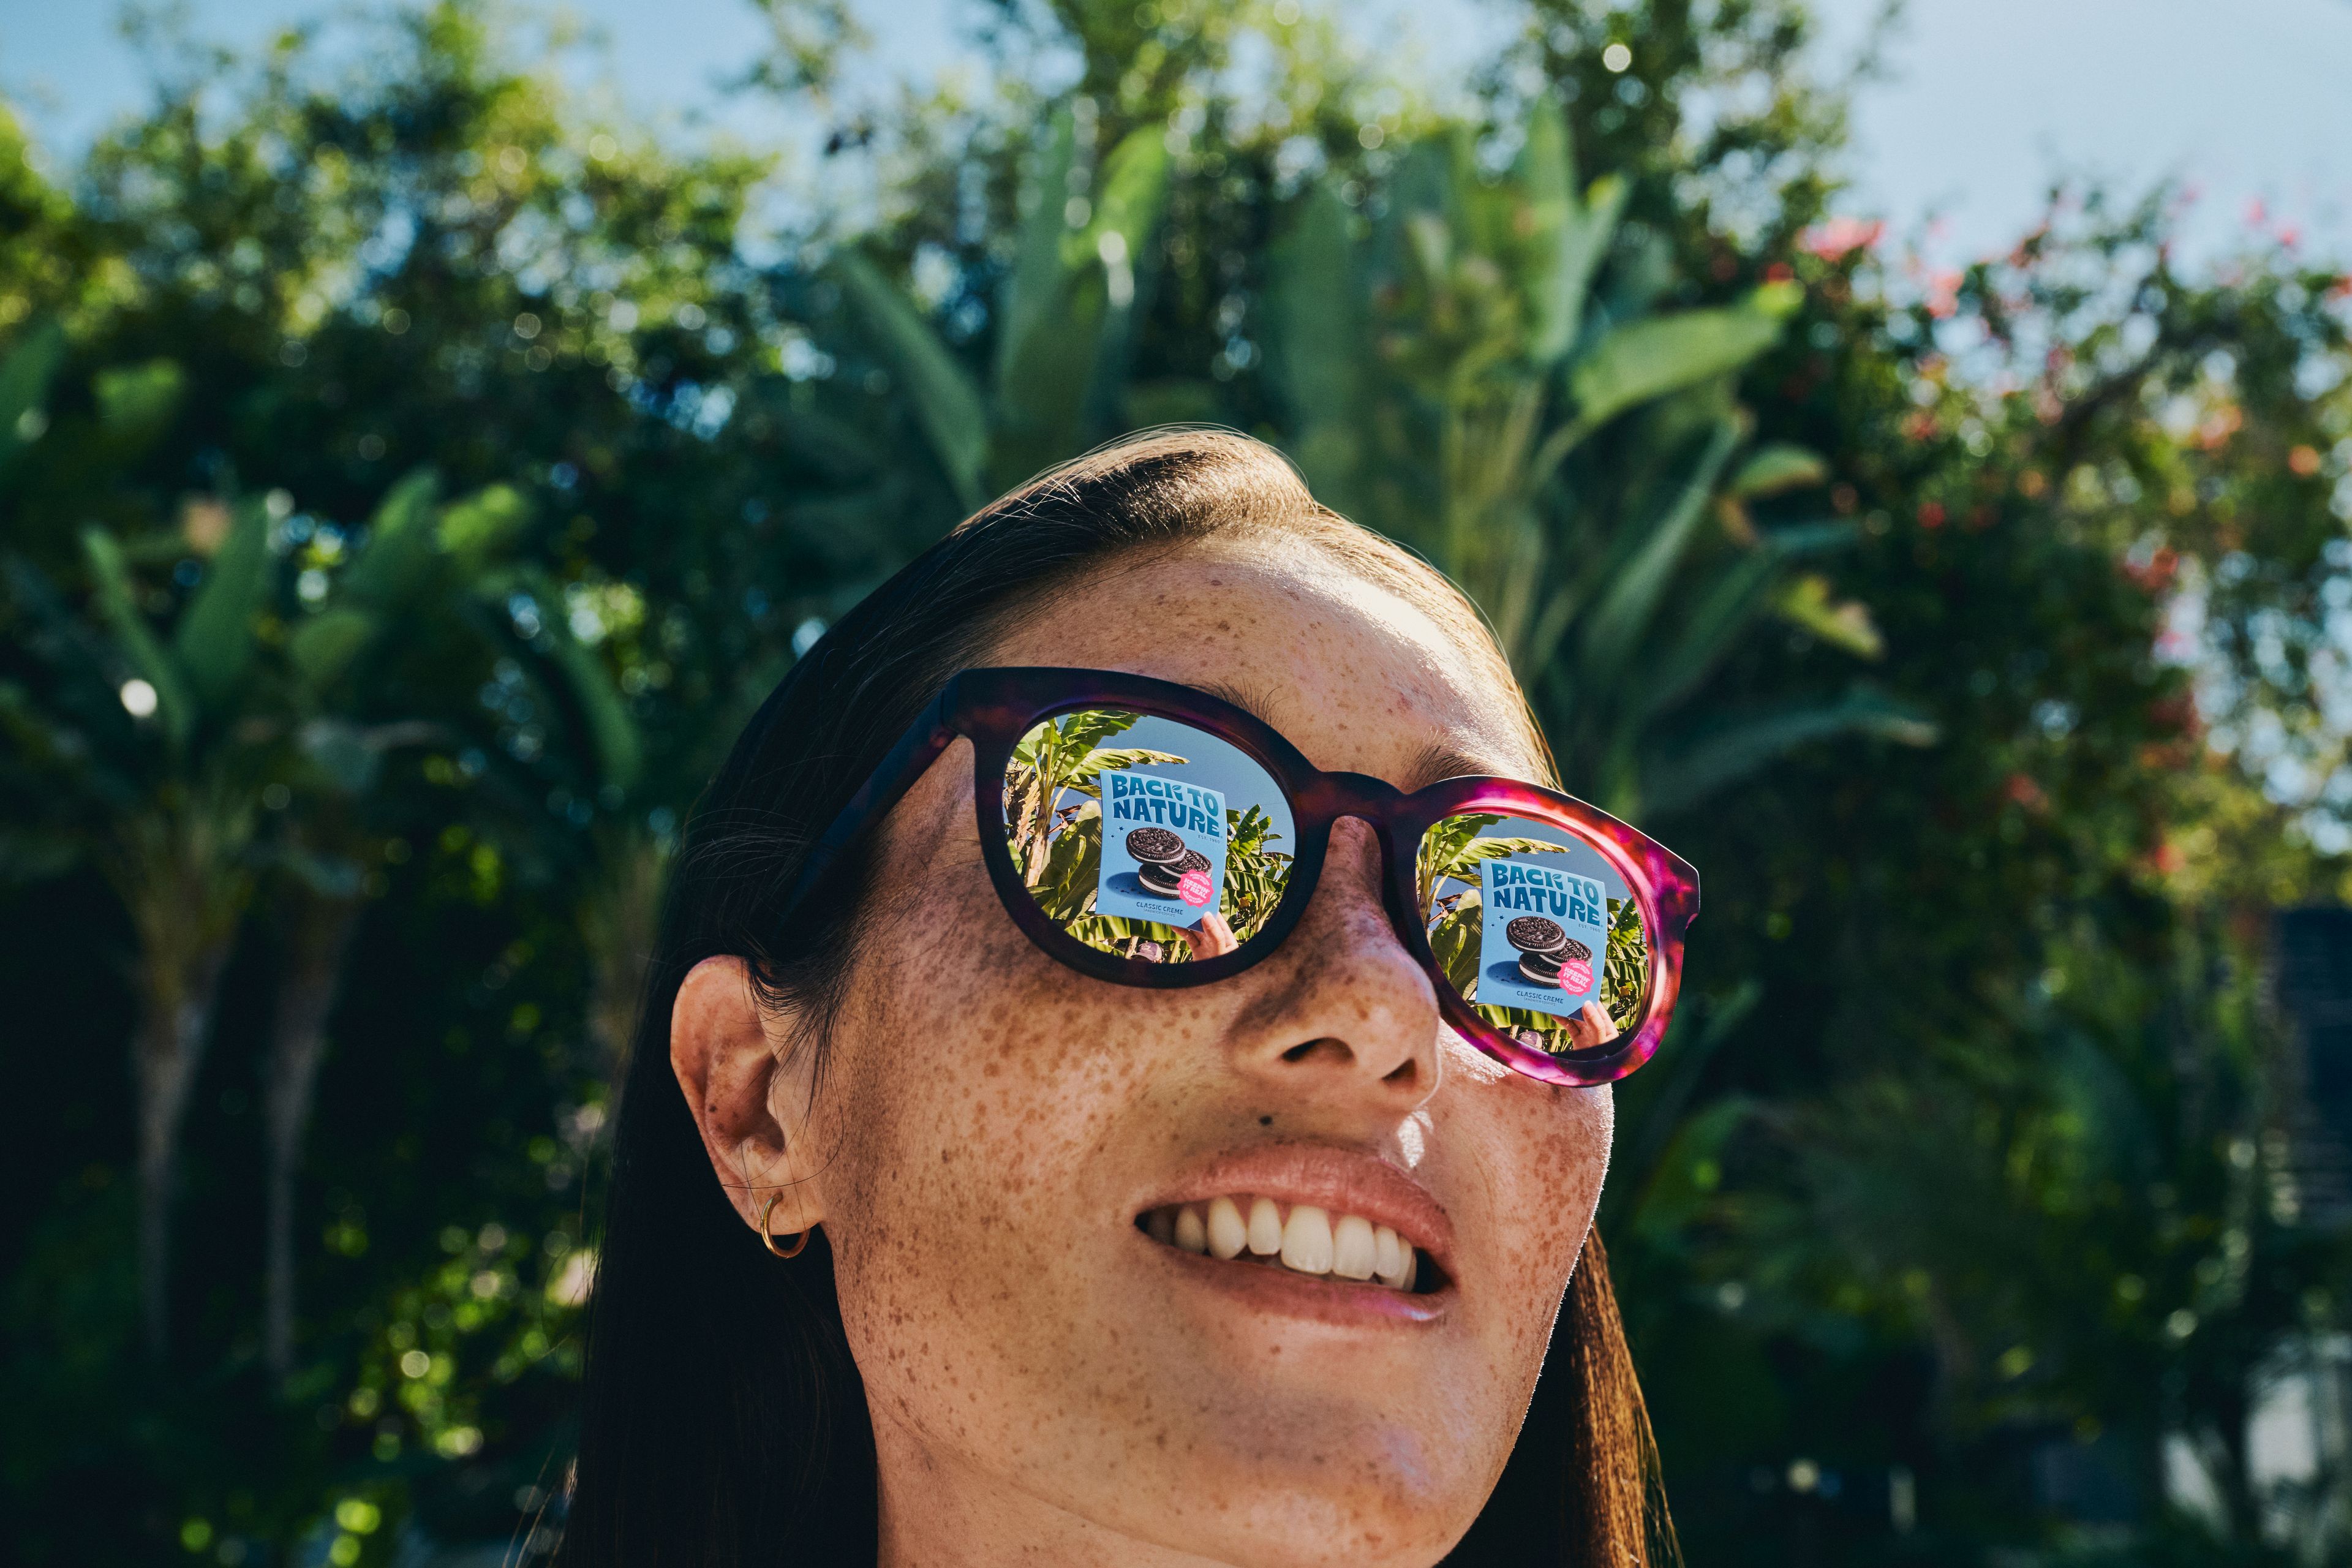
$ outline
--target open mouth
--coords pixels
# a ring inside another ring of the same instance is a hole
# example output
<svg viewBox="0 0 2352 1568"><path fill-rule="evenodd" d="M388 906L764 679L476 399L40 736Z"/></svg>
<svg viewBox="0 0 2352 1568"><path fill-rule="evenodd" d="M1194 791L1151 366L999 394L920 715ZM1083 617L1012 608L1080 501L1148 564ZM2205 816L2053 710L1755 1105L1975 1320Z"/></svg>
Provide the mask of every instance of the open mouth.
<svg viewBox="0 0 2352 1568"><path fill-rule="evenodd" d="M1390 1227L1353 1214L1336 1214L1310 1204L1284 1205L1263 1195L1243 1194L1152 1208L1138 1217L1137 1226L1163 1245L1213 1258L1279 1268L1295 1274L1342 1282L1378 1285L1409 1294L1432 1295L1443 1288L1445 1279L1427 1256Z"/></svg>

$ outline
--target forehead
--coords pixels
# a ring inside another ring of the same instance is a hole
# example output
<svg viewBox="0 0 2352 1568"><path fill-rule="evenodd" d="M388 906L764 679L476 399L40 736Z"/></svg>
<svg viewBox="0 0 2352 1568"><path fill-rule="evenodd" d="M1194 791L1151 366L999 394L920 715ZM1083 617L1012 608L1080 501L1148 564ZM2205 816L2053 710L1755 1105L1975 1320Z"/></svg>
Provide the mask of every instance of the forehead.
<svg viewBox="0 0 2352 1568"><path fill-rule="evenodd" d="M996 663L1117 669L1181 682L1234 700L1276 727L1320 769L1367 773L1409 788L1466 771L1539 778L1540 763L1528 744L1516 691L1492 651L1464 642L1476 628L1443 624L1427 610L1362 575L1332 552L1295 538L1216 539L1171 553L1118 563L1029 614L1005 634L988 656Z"/></svg>

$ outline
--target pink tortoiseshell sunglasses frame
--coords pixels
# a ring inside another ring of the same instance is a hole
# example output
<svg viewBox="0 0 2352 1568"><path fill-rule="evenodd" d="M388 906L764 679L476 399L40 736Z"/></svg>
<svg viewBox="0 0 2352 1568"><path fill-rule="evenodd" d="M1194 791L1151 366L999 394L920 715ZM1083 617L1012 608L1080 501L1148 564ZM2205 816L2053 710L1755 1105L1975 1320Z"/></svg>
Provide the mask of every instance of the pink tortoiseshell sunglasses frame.
<svg viewBox="0 0 2352 1568"><path fill-rule="evenodd" d="M1687 863L1628 825L1570 796L1515 779L1456 776L1408 795L1383 780L1360 773L1321 772L1275 729L1223 700L1180 684L1124 673L1051 668L969 668L953 677L859 788L811 851L783 906L784 919L961 735L974 744L976 801L983 858L1002 903L1016 925L1045 953L1089 977L1149 989L1211 984L1242 972L1272 953L1297 926L1313 899L1333 826L1343 817L1360 818L1374 832L1383 858L1384 905L1398 939L1433 982L1444 1022L1475 1048L1524 1075L1555 1085L1593 1085L1622 1079L1654 1055L1666 1030L1678 991L1685 934L1699 908L1698 875ZM1295 858L1282 900L1262 928L1233 952L1180 963L1164 963L1103 952L1067 935L1034 901L1013 860L1001 821L1003 779L1016 745L1035 724L1076 710L1114 708L1186 723L1228 742L1263 766L1287 799L1296 835ZM1637 902L1648 936L1650 971L1642 1016L1602 1047L1555 1056L1526 1045L1482 1018L1446 979L1429 947L1414 878L1421 838L1440 819L1470 811L1522 816L1566 831L1603 857Z"/></svg>

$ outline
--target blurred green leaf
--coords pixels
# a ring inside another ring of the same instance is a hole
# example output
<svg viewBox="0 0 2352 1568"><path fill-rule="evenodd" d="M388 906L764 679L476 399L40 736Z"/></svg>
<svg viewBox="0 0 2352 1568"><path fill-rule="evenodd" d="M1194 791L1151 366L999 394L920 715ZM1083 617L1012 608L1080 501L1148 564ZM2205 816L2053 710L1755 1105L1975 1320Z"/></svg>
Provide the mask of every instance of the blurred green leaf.
<svg viewBox="0 0 2352 1568"><path fill-rule="evenodd" d="M101 426L116 447L140 448L156 437L177 412L186 388L186 375L181 365L171 359L159 359L139 365L101 370L91 380Z"/></svg>
<svg viewBox="0 0 2352 1568"><path fill-rule="evenodd" d="M1938 726L1919 706L1868 689L1858 689L1841 699L1824 702L1795 700L1722 719L1677 742L1670 740L1660 745L1644 773L1645 801L1651 808L1664 813L1681 809L1745 778L1802 744L1838 734L1868 734L1912 747L1930 745L1938 738Z"/></svg>
<svg viewBox="0 0 2352 1568"><path fill-rule="evenodd" d="M182 615L173 634L173 647L192 695L207 711L226 708L251 664L257 647L256 620L270 602L276 565L269 548L271 519L259 500L236 506L227 539L215 554Z"/></svg>
<svg viewBox="0 0 2352 1568"><path fill-rule="evenodd" d="M1778 318L1760 308L1694 310L1635 321L1610 329L1573 366L1569 383L1580 426L1595 427L1632 406L1738 369L1774 342L1780 332Z"/></svg>
<svg viewBox="0 0 2352 1568"><path fill-rule="evenodd" d="M862 253L847 248L834 258L828 271L843 287L844 296L885 362L907 390L914 413L961 504L967 511L980 506L990 441L987 414L981 392L962 365L901 293Z"/></svg>
<svg viewBox="0 0 2352 1568"><path fill-rule="evenodd" d="M1680 565L1719 475L1739 437L1739 425L1729 419L1719 421L1691 474L1666 511L1635 537L1639 542L1586 616L1580 680L1608 684L1631 666Z"/></svg>
<svg viewBox="0 0 2352 1568"><path fill-rule="evenodd" d="M38 437L47 422L41 405L64 354L67 342L62 325L53 318L44 317L28 327L0 362L0 474L4 476L18 454Z"/></svg>
<svg viewBox="0 0 2352 1568"><path fill-rule="evenodd" d="M1884 641L1866 606L1853 600L1835 601L1828 579L1818 574L1805 574L1784 584L1774 597L1773 607L1779 616L1818 638L1864 658L1876 659L1884 651Z"/></svg>
<svg viewBox="0 0 2352 1568"><path fill-rule="evenodd" d="M175 743L185 744L198 719L194 700L178 661L159 642L136 604L136 591L118 544L105 530L91 527L82 532L84 553L91 573L95 602L133 672L154 689L157 696L156 717Z"/></svg>
<svg viewBox="0 0 2352 1568"><path fill-rule="evenodd" d="M519 490L506 484L493 484L448 504L438 515L437 542L458 572L468 576L481 573L519 541L530 518L530 506Z"/></svg>
<svg viewBox="0 0 2352 1568"><path fill-rule="evenodd" d="M1818 454L1789 443L1768 443L1756 449L1738 468L1727 489L1729 494L1745 499L1776 494L1786 490L1821 484L1829 477L1827 464Z"/></svg>
<svg viewBox="0 0 2352 1568"><path fill-rule="evenodd" d="M1269 366L1297 422L1292 452L1312 486L1340 506L1348 506L1358 462L1358 413L1367 377L1363 374L1364 326L1358 312L1356 265L1349 231L1351 215L1328 182L1319 182L1303 198L1291 229L1275 253L1269 304L1275 328Z"/></svg>
<svg viewBox="0 0 2352 1568"><path fill-rule="evenodd" d="M1629 188L1622 178L1607 175L1594 182L1580 204L1571 134L1559 104L1548 97L1529 110L1526 140L1515 170L1528 204L1528 241L1537 261L1531 271L1529 357L1542 366L1558 363L1574 345L1582 327L1585 303L1591 278L1612 240Z"/></svg>
<svg viewBox="0 0 2352 1568"><path fill-rule="evenodd" d="M331 606L302 621L289 636L288 652L302 686L314 694L332 683L348 668L377 633L380 622L373 614L351 606Z"/></svg>
<svg viewBox="0 0 2352 1568"><path fill-rule="evenodd" d="M562 613L563 597L559 588L539 570L525 569L496 581L490 591L502 602L515 585L529 593L540 606L546 657L553 666L585 726L600 789L609 787L625 794L638 784L645 762L643 741L627 704L598 653L573 636Z"/></svg>
<svg viewBox="0 0 2352 1568"><path fill-rule="evenodd" d="M428 468L404 475L385 495L370 520L366 543L340 576L337 592L359 605L376 611L389 610L423 587L434 571L436 553L444 547L442 538L436 538L433 505L438 490L437 476Z"/></svg>
<svg viewBox="0 0 2352 1568"><path fill-rule="evenodd" d="M1671 1236L1688 1228L1713 1201L1721 1182L1727 1145L1758 1109L1748 1098L1734 1096L1715 1100L1684 1120L1657 1160L1650 1179L1632 1207L1628 1221L1634 1231L1653 1237Z"/></svg>
<svg viewBox="0 0 2352 1568"><path fill-rule="evenodd" d="M1012 268L1004 279L997 308L997 342L993 381L997 399L1009 402L1021 372L1017 368L1053 316L1064 285L1064 240L1071 226L1064 216L1076 155L1076 132L1071 115L1066 110L1056 113L1047 124L1026 184L1027 212L1020 230Z"/></svg>
<svg viewBox="0 0 2352 1568"><path fill-rule="evenodd" d="M1115 268L1103 242L1106 236L1118 235L1127 267L1141 268L1149 247L1159 228L1167 201L1171 165L1165 132L1158 126L1146 126L1129 132L1102 163L1093 220L1073 256L1066 240L1066 264L1076 270L1096 261ZM1114 297L1115 308L1128 308Z"/></svg>

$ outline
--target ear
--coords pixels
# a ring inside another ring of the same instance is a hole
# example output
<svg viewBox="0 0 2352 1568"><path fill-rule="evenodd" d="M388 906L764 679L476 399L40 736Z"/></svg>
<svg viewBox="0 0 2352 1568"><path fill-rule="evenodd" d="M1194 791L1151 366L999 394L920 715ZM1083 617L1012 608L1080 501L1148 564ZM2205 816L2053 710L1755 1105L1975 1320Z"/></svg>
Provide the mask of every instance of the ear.
<svg viewBox="0 0 2352 1568"><path fill-rule="evenodd" d="M788 1050L790 1020L774 1020L761 1007L744 958L730 955L704 959L683 982L673 1007L670 1044L671 1064L721 1186L746 1223L757 1229L770 1197L776 1199L767 1227L779 1237L812 1228L825 1217L814 1150L806 1134L813 1078L812 1052Z"/></svg>

